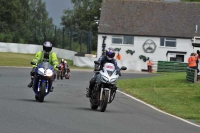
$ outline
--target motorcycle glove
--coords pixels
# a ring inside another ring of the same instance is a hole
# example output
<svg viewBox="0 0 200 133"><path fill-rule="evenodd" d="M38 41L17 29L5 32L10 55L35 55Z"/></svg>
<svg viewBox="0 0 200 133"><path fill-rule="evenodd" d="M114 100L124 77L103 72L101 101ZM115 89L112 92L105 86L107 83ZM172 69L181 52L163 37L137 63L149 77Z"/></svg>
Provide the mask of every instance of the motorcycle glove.
<svg viewBox="0 0 200 133"><path fill-rule="evenodd" d="M34 76L36 68L34 67L33 67L31 72L30 73L31 76Z"/></svg>
<svg viewBox="0 0 200 133"><path fill-rule="evenodd" d="M121 72L119 70L115 72L117 73L115 74L119 74L119 76L121 76Z"/></svg>

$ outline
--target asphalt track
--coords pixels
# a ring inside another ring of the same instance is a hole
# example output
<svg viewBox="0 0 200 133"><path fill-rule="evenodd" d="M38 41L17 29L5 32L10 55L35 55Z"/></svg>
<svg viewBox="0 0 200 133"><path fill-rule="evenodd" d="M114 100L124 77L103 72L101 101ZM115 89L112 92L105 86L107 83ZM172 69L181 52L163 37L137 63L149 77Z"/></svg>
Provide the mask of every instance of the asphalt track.
<svg viewBox="0 0 200 133"><path fill-rule="evenodd" d="M200 133L200 127L187 123L178 119L155 110L146 105L135 100L121 93L117 92L115 100L110 104L108 106L105 112L95 111L90 109L89 101L85 96L85 88L93 74L91 71L72 71L72 77L68 80L59 80L54 83L55 90L45 98L43 103L35 102L33 91L26 86L30 81L29 73L31 69L27 68L0 67L0 133L52 133ZM135 78L153 76L150 74L123 73L121 78Z"/></svg>

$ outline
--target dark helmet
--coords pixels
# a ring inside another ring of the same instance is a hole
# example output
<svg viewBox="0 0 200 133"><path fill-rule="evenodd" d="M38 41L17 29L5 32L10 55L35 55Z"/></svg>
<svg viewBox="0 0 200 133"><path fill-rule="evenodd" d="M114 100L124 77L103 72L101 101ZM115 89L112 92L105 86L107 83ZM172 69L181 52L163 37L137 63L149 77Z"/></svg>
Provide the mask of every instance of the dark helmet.
<svg viewBox="0 0 200 133"><path fill-rule="evenodd" d="M43 50L47 52L50 52L52 50L52 46L51 42L47 41L43 44Z"/></svg>
<svg viewBox="0 0 200 133"><path fill-rule="evenodd" d="M108 60L112 60L115 56L115 50L114 49L110 47L110 49L109 47L106 51L106 55Z"/></svg>

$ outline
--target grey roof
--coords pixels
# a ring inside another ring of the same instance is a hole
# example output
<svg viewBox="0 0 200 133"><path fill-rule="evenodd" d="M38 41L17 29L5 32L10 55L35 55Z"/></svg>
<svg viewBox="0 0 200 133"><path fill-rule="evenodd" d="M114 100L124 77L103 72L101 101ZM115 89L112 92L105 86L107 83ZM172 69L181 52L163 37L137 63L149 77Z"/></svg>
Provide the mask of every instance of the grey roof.
<svg viewBox="0 0 200 133"><path fill-rule="evenodd" d="M98 33L103 34L117 34L121 35L123 34L127 35L144 36L150 36L169 37L173 37L190 38L196 36L200 36L200 2L163 2L153 1L121 0L104 0L102 3L101 13ZM195 33L196 25L198 25L198 31L199 32Z"/></svg>

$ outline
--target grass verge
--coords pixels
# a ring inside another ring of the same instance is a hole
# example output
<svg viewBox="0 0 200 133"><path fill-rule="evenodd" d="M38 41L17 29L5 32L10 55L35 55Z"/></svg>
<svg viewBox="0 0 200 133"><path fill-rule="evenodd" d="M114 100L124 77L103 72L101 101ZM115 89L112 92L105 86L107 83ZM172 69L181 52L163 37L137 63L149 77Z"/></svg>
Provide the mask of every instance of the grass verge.
<svg viewBox="0 0 200 133"><path fill-rule="evenodd" d="M169 113L194 122L200 124L200 84L187 83L186 79L186 75L185 71L180 73L162 73L161 72L162 76L146 78L119 80L117 84L118 84L118 87L123 88L122 91L123 91L130 94L135 97L144 101L164 111Z"/></svg>
<svg viewBox="0 0 200 133"><path fill-rule="evenodd" d="M14 53L0 52L0 58L2 59L0 63L0 66L18 66L27 67L31 67L31 64L30 63L35 56L35 54L28 54ZM66 59L71 69L91 69L93 68L85 67L81 67L75 66L74 67L73 62L72 60L68 60ZM61 58L58 58L58 59L60 63Z"/></svg>

